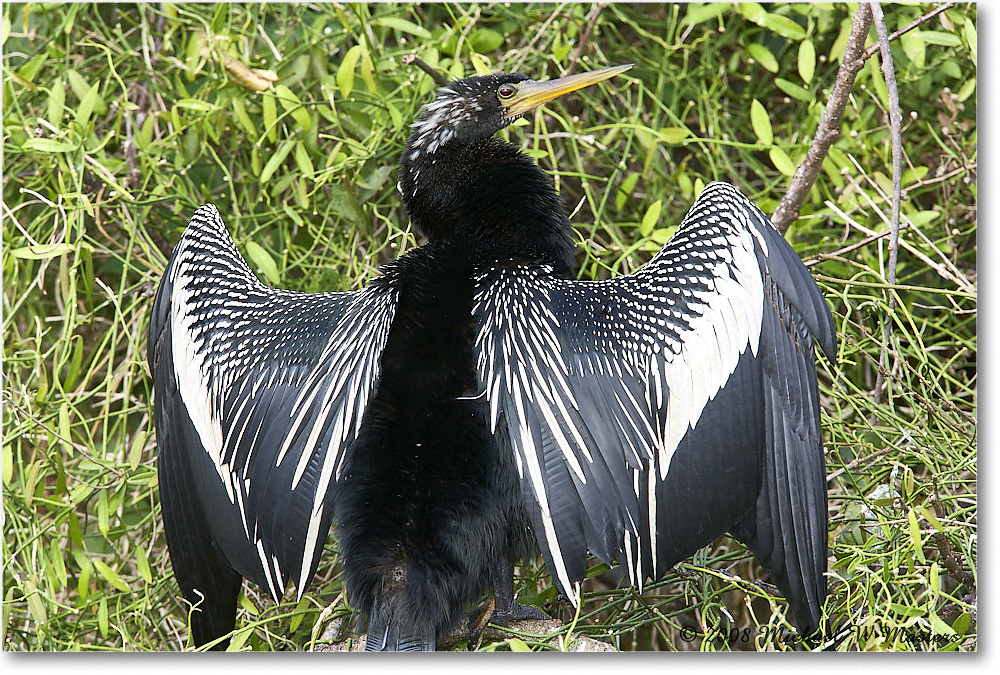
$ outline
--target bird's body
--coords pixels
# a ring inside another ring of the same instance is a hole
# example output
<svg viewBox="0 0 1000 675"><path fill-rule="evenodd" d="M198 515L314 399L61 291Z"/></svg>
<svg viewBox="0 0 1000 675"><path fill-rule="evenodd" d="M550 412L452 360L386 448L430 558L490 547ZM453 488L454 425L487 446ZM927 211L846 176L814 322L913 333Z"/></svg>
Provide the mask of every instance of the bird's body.
<svg viewBox="0 0 1000 675"><path fill-rule="evenodd" d="M472 342L473 266L447 246L427 246L400 261L402 273L396 315L382 357L382 370L378 390L370 401L360 433L351 448L335 498L336 531L344 561L344 579L354 603L367 614L377 610L407 635L432 641L436 632L452 624L461 610L477 600L487 586L491 569L508 559L525 557L533 546L511 455L504 453L488 428L488 405L478 393Z"/></svg>
<svg viewBox="0 0 1000 675"><path fill-rule="evenodd" d="M608 76L604 74L551 89L518 75L469 78L445 87L421 115L401 157L399 186L410 220L428 242L392 263L360 292L311 296L267 289L256 280L236 251L214 207L199 209L171 259L154 306L149 353L154 375L164 521L175 574L189 602L203 601L191 620L196 642L203 644L232 630L240 577L248 577L279 597L290 578L301 596L314 572L330 522L335 519L348 600L369 617L369 649L433 649L436 637L488 588L495 592L497 621L540 614L515 602L510 565L540 548L560 590L576 603L589 552L625 566L633 583L656 577L727 530L750 545L788 596L803 630L815 629L825 589L825 488L812 343L815 336L832 359L834 338L828 309L798 258L758 210L731 186L710 184L666 248L638 273L605 282L574 281L570 224L550 178L535 162L492 135L528 106Z"/></svg>

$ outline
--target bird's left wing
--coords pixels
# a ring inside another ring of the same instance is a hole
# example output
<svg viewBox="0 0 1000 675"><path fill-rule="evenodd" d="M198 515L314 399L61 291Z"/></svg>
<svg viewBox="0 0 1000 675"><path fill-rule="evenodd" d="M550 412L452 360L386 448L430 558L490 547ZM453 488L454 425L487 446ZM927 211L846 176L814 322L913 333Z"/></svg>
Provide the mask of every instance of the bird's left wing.
<svg viewBox="0 0 1000 675"><path fill-rule="evenodd" d="M197 210L171 258L156 296L150 325L148 357L153 376L163 512L172 562L181 587L213 583L208 560L213 552L243 576L265 587L278 600L291 577L301 596L315 570L332 516L330 494L347 448L358 431L367 402L378 381L381 356L397 300L390 269L361 290L341 293L309 294L275 290L260 284L236 249L215 206L207 205Z"/></svg>
<svg viewBox="0 0 1000 675"><path fill-rule="evenodd" d="M634 584L657 575L728 529L756 505L767 453L776 446L764 413L796 438L778 460L782 471L806 473L808 499L825 504L825 492L814 494L822 469L815 376L802 373L813 368L812 337L817 336L832 359L834 336L828 308L798 257L758 209L731 185L709 184L665 248L638 272L608 281L588 282L557 279L546 266L497 267L479 275L474 311L478 374L490 406L492 430L509 439L537 537L550 570L563 593L576 601L576 584L584 578L588 549L603 560L625 562ZM816 564L825 565L825 534L812 522L826 514L789 514L776 528L807 548ZM807 500L782 494L782 515ZM817 456L804 470L798 455ZM775 545L773 558L788 554Z"/></svg>

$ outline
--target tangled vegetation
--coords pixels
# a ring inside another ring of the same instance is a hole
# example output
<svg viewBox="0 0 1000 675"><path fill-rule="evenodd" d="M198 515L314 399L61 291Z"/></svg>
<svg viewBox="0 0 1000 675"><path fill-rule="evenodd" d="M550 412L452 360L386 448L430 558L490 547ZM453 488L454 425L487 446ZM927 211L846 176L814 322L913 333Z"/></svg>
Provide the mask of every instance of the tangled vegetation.
<svg viewBox="0 0 1000 675"><path fill-rule="evenodd" d="M551 171L576 224L581 278L600 278L635 270L661 246L707 181L735 182L768 213L773 212L818 125L850 30L854 5L667 5L3 4L3 643L6 650L178 650L187 646L186 610L171 575L160 519L145 337L153 291L188 216L205 201L218 204L240 248L266 283L309 292L357 288L415 243L395 191L395 162L412 120L435 88L431 77L403 58L413 54L450 76L513 69L543 80L577 70L635 62L626 75L544 108L505 133ZM840 338L837 363L819 362L830 501L830 630L824 646L841 650L976 650L977 473L976 408L976 6L957 4L891 42L903 120L902 222L898 262L889 269L891 154L888 89L875 54L859 71L835 141L788 237L806 262L832 307ZM561 601L540 560L519 569L521 601L541 607L566 625L556 636L508 634L480 649L561 649L579 635L605 640L624 650L793 649L783 605L746 549L724 537L643 590L620 588L616 571L594 561L580 614ZM233 649L310 649L324 641L324 629L352 616L341 595L337 543L331 537L316 578L300 603L289 593L277 607L258 588L245 585ZM905 27L932 8L885 6L889 32Z"/></svg>

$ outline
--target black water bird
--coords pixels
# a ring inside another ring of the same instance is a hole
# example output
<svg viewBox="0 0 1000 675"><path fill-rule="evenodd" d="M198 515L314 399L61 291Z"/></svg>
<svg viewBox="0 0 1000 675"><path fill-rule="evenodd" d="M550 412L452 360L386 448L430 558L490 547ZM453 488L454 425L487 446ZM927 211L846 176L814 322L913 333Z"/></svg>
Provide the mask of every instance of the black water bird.
<svg viewBox="0 0 1000 675"><path fill-rule="evenodd" d="M383 267L380 275L359 291L307 295L264 287L239 255L214 205L198 209L172 255L156 296L149 335L162 512L172 566L185 599L197 606L190 620L195 643L206 644L232 631L242 578L256 582L278 600L291 579L301 597L314 574L331 522L336 522L347 599L368 618L368 649L434 649L436 638L490 587L495 596L494 622L541 615L516 603L511 564L540 550L560 592L577 604L589 554L623 565L633 585L655 578L726 531L749 546L784 593L804 634L817 628L825 595L827 510L813 341L833 360L836 340L830 312L804 265L764 215L732 185L708 184L667 245L640 271L606 281L575 281L571 225L550 178L534 161L494 134L544 101L619 74L626 65L541 83L517 74L472 77L450 83L423 109L401 156L398 187L411 222L427 243Z"/></svg>

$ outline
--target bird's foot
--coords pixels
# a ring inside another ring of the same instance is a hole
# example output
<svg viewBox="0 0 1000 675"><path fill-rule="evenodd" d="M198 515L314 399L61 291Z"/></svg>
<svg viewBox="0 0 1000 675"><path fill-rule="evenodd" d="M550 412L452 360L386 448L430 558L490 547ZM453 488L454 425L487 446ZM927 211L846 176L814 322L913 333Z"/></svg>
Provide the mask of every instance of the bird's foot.
<svg viewBox="0 0 1000 675"><path fill-rule="evenodd" d="M478 619L470 618L470 630L469 643L470 649L479 642L483 632L487 625L492 624L506 626L515 621L535 619L549 619L550 617L537 608L520 604L515 601L510 602L506 607L498 607L495 598L491 598L488 604L479 615Z"/></svg>

